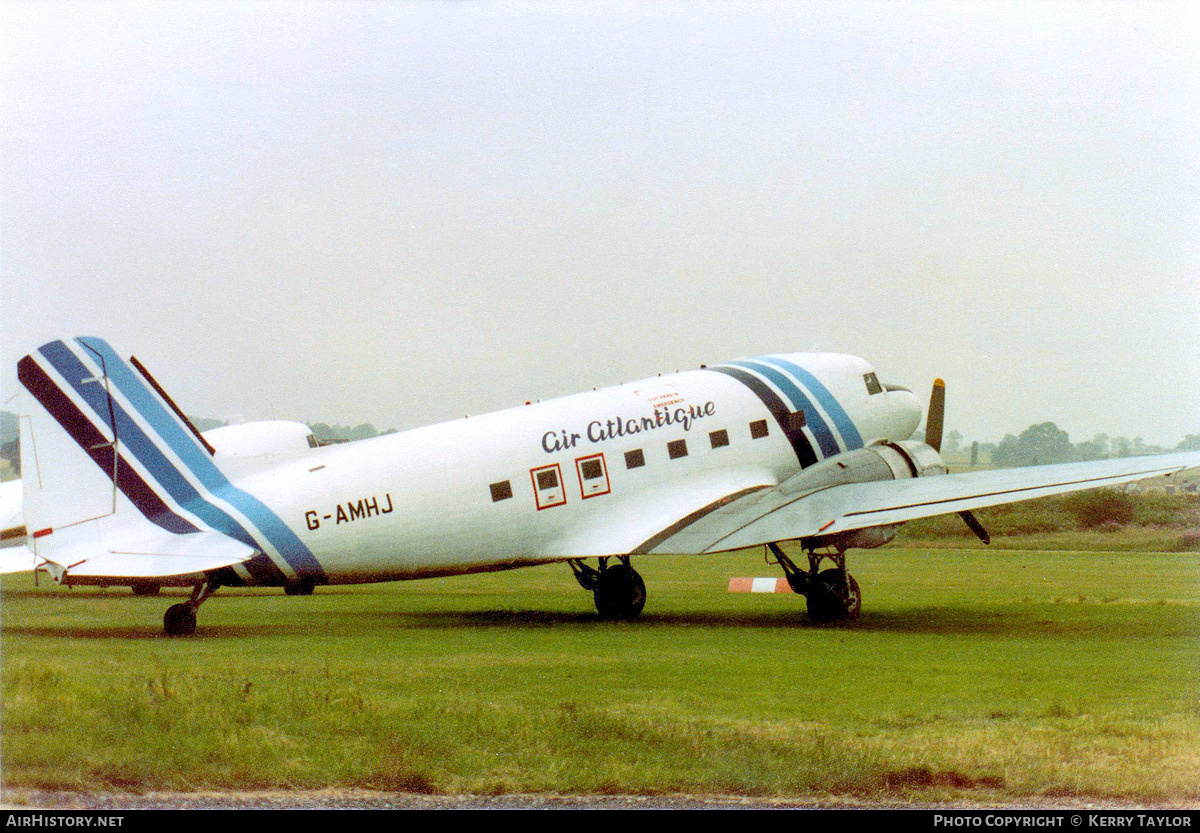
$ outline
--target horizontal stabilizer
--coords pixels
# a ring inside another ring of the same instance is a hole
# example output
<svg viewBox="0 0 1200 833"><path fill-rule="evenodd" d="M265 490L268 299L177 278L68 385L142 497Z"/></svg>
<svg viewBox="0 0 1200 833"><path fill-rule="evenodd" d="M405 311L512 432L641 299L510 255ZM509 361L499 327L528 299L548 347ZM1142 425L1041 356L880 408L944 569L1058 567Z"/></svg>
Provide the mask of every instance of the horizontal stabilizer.
<svg viewBox="0 0 1200 833"><path fill-rule="evenodd" d="M129 579L167 578L197 575L241 562L245 558L216 558L201 556L174 556L116 553L94 556L71 568L66 574L68 579L96 578Z"/></svg>
<svg viewBox="0 0 1200 833"><path fill-rule="evenodd" d="M164 532L81 557L68 564L51 562L47 565L56 581L69 582L73 579L141 579L191 576L235 565L253 557L257 550L219 532L201 532L179 535Z"/></svg>

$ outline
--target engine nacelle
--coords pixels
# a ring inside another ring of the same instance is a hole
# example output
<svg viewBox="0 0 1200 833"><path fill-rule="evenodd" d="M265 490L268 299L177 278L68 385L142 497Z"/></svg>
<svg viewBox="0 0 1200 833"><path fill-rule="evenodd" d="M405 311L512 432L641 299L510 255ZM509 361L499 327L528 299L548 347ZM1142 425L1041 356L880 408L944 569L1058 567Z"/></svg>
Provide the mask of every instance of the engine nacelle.
<svg viewBox="0 0 1200 833"><path fill-rule="evenodd" d="M801 471L778 487L783 494L799 496L846 483L892 480L947 474L947 468L938 451L923 442L911 441L895 442L881 441L864 448L840 454ZM867 549L881 546L891 541L902 524L891 524L803 539L804 547L812 549L831 545L840 551L855 548Z"/></svg>

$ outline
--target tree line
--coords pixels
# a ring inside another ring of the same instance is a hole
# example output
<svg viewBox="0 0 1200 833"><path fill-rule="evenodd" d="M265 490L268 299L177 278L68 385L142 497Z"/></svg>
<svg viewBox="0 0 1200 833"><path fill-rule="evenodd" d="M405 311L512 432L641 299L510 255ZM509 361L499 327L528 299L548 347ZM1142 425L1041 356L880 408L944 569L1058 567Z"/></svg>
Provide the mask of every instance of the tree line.
<svg viewBox="0 0 1200 833"><path fill-rule="evenodd" d="M1072 443L1068 434L1051 421L1028 426L1020 435L1007 434L999 443L974 443L969 446L964 444L962 435L956 431L949 432L943 450L949 455L961 457L966 453L971 453L971 465L987 462L996 467L1015 467L1149 455L1175 450L1200 450L1200 434L1189 434L1173 449L1147 444L1142 438L1112 437L1103 433L1078 443Z"/></svg>

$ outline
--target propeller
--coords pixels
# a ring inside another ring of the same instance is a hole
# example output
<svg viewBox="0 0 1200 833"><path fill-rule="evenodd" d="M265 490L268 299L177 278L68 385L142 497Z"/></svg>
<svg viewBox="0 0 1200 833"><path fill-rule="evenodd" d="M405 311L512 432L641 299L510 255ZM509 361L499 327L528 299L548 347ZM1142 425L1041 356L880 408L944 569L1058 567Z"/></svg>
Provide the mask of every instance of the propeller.
<svg viewBox="0 0 1200 833"><path fill-rule="evenodd" d="M925 442L939 452L941 447L944 421L945 397L945 383L943 379L939 378L934 380L926 420Z"/></svg>
<svg viewBox="0 0 1200 833"><path fill-rule="evenodd" d="M940 377L934 380L926 420L926 430L925 443L940 453L944 422L945 398L945 382ZM990 535L970 510L965 510L958 513L965 523L984 544L990 544Z"/></svg>

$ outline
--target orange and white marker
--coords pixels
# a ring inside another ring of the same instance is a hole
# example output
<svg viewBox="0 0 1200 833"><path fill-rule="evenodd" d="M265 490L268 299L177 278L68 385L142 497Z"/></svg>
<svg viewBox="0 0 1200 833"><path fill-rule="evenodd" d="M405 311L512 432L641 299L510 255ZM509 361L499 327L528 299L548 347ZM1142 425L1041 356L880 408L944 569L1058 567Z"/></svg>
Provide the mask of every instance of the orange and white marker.
<svg viewBox="0 0 1200 833"><path fill-rule="evenodd" d="M793 593L792 589L785 578L763 577L735 577L730 579L727 591L731 593Z"/></svg>

